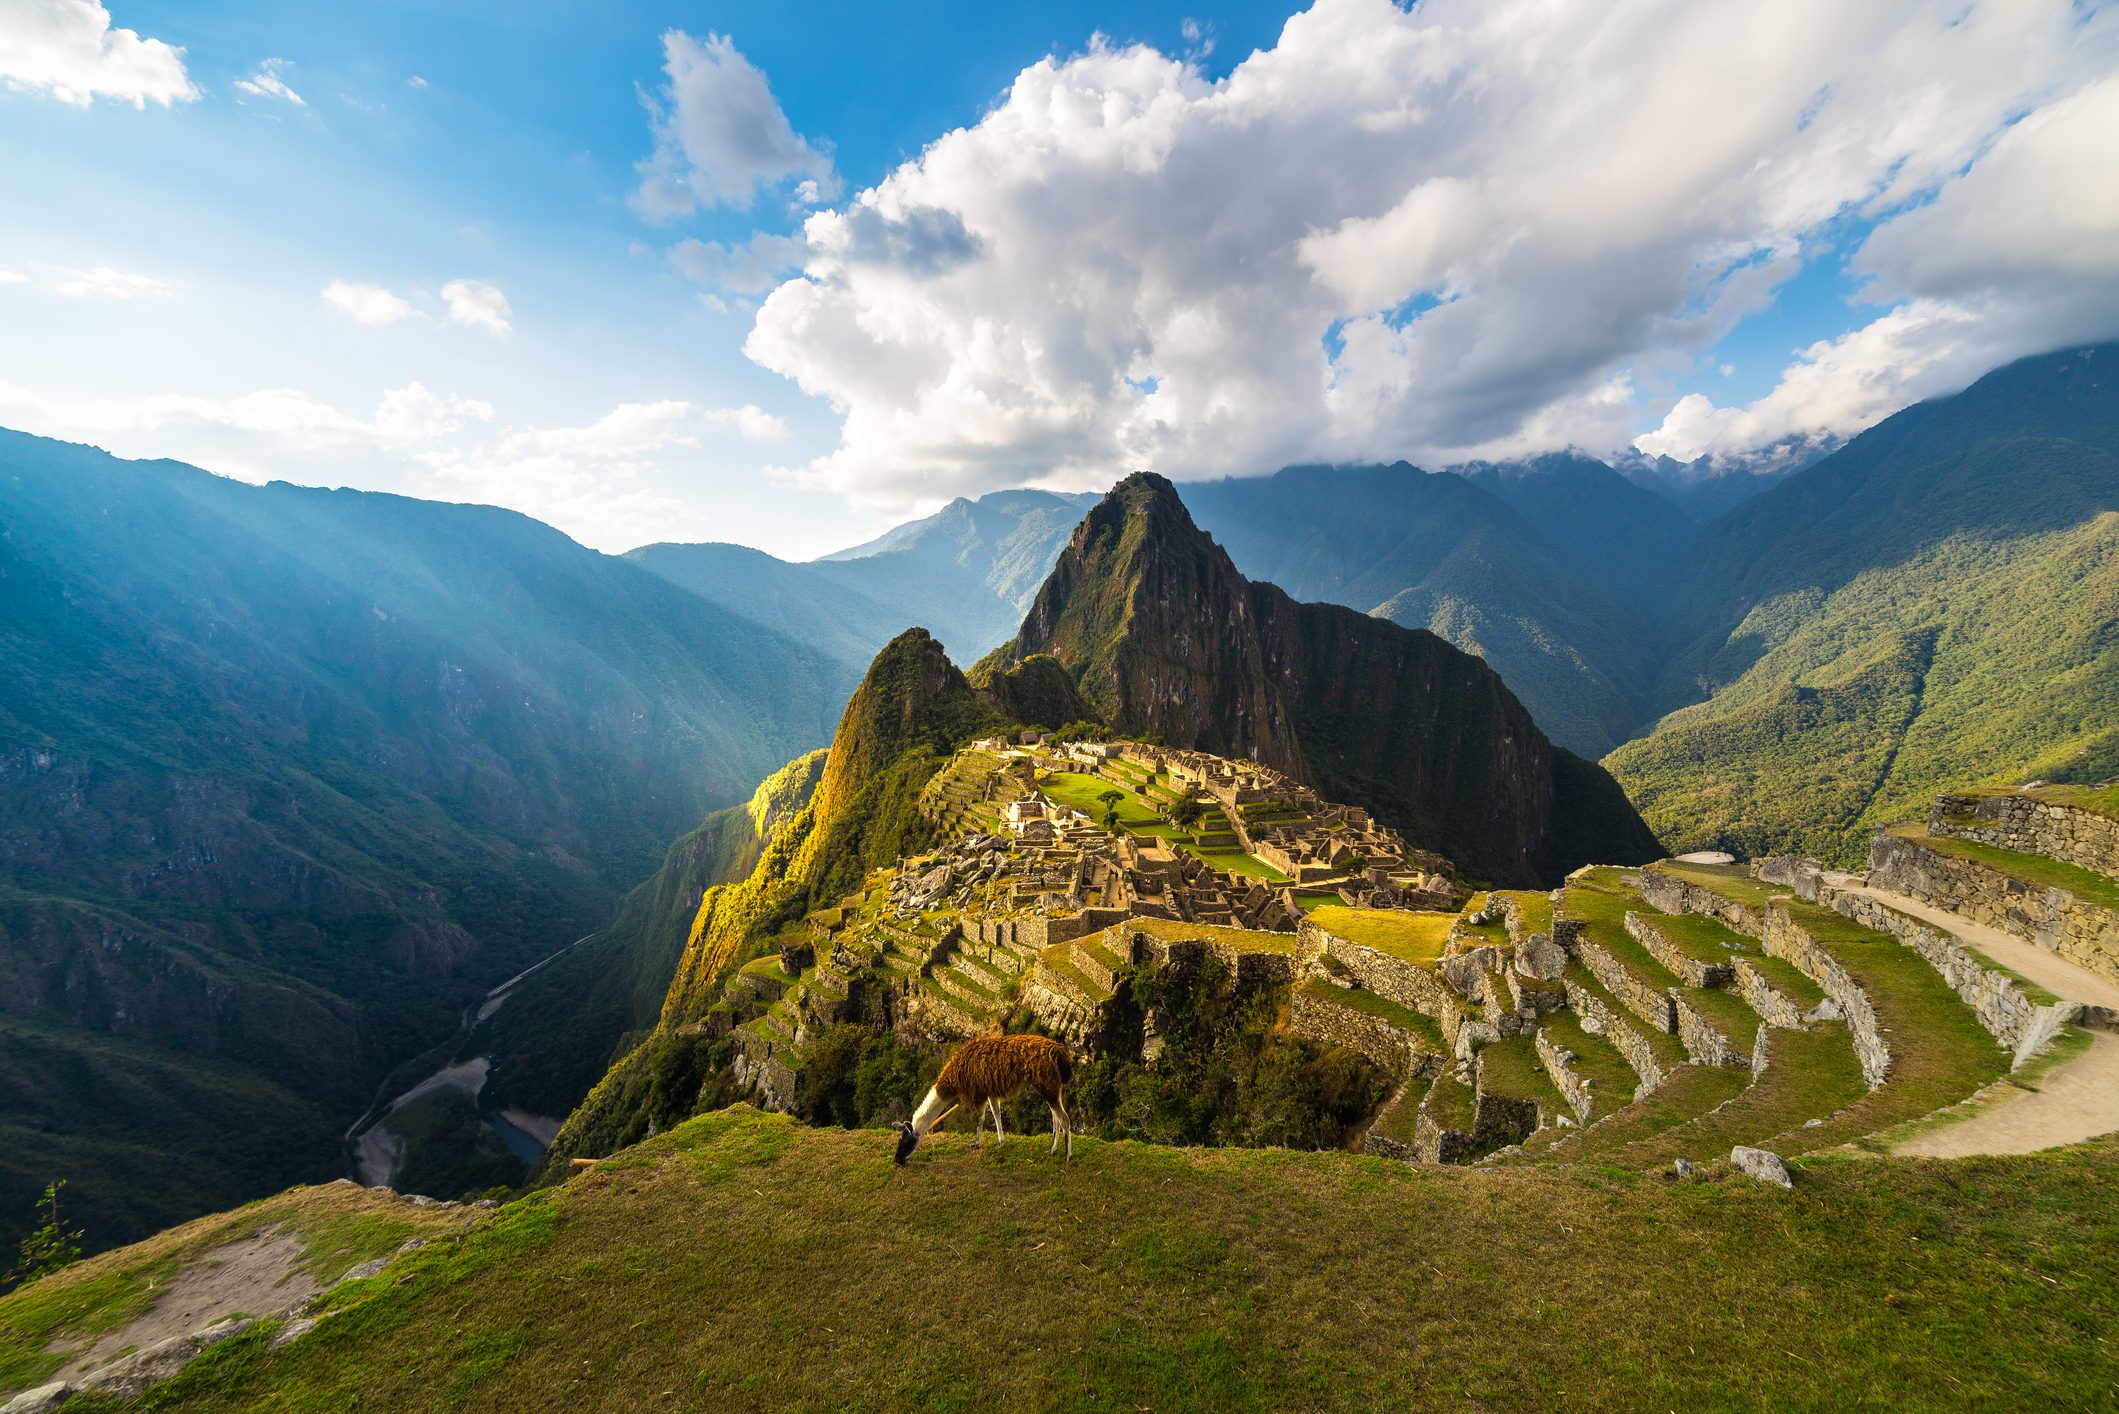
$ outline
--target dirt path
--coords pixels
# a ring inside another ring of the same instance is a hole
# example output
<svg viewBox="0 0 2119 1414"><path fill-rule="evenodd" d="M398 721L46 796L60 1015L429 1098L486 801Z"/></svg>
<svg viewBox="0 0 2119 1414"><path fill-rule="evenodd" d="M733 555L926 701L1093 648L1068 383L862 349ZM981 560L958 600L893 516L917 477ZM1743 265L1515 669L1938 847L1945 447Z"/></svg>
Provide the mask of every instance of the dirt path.
<svg viewBox="0 0 2119 1414"><path fill-rule="evenodd" d="M67 1351L77 1357L52 1378L74 1382L127 1352L144 1349L166 1338L191 1334L226 1316L239 1315L262 1317L292 1309L321 1289L313 1277L297 1268L306 1248L294 1232L274 1228L209 1250L181 1270L164 1289L151 1308L122 1327L101 1334L85 1347Z"/></svg>
<svg viewBox="0 0 2119 1414"><path fill-rule="evenodd" d="M1949 1157L2028 1153L2119 1131L2119 1035L2092 1030L2088 1050L2059 1063L2036 1079L2037 1091L2027 1091L2005 1079L1987 1088L1969 1109L1968 1118L1934 1124L1890 1151L1902 1156Z"/></svg>
<svg viewBox="0 0 2119 1414"><path fill-rule="evenodd" d="M1892 1149L1894 1154L1930 1157L2028 1153L2119 1131L2119 1035L2091 1030L2088 1048L2044 1070L2030 1091L2006 1079L1989 1086L1964 1107L1964 1119L1938 1119ZM1866 896L1953 935L1988 958L2063 999L2119 1009L2119 982L2078 966L2024 939L1909 896L1867 886L1852 876L1828 875L1828 883Z"/></svg>
<svg viewBox="0 0 2119 1414"><path fill-rule="evenodd" d="M1990 925L1979 923L1908 896L1864 885L1856 886L1850 881L1839 884L1949 932L1998 963L2064 999L2119 1009L2119 981L2090 971L2036 945ZM1835 883L1840 876L1827 876Z"/></svg>

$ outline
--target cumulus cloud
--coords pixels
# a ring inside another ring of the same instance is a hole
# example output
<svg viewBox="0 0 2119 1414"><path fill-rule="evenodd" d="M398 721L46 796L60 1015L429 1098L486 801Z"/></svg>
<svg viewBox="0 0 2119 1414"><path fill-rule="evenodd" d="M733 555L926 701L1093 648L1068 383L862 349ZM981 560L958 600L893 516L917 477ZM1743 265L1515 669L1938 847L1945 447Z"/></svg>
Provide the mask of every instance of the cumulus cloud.
<svg viewBox="0 0 2119 1414"><path fill-rule="evenodd" d="M747 208L760 190L799 180L802 201L814 203L836 195L838 184L829 152L793 130L762 72L737 50L731 38L710 32L704 41L674 29L663 36L667 85L657 94L643 96L652 116L655 149L638 167L643 179L633 198L639 211L658 221L721 205Z"/></svg>
<svg viewBox="0 0 2119 1414"><path fill-rule="evenodd" d="M286 60L279 58L268 58L261 62L258 71L249 78L237 80L234 86L238 91L257 97L284 102L297 107L306 106L305 100L285 82L282 73L287 64Z"/></svg>
<svg viewBox="0 0 2119 1414"><path fill-rule="evenodd" d="M1891 306L1865 326L1802 351L1766 396L1744 408L1722 408L1696 392L1678 401L1660 426L1637 442L1642 451L1688 460L1796 452L1811 443L1851 436L1911 402L1959 390L1999 363L2063 345L2106 338L2119 329L2119 77L2108 77L2031 113L2005 130L1967 171L1944 182L1933 198L1880 223L1856 255L1855 268L1871 277L1868 297Z"/></svg>
<svg viewBox="0 0 2119 1414"><path fill-rule="evenodd" d="M321 298L334 309L361 324L378 326L418 317L418 312L410 302L387 288L376 284L335 279L322 288Z"/></svg>
<svg viewBox="0 0 2119 1414"><path fill-rule="evenodd" d="M64 103L86 107L99 95L144 108L150 101L166 107L200 96L186 74L182 48L154 39L144 39L133 29L113 28L110 14L98 0L16 0L0 7L0 82L19 91L44 92Z"/></svg>
<svg viewBox="0 0 2119 1414"><path fill-rule="evenodd" d="M510 333L512 313L505 295L499 288L478 280L458 279L443 285L440 292L447 308L448 318L458 324L499 334Z"/></svg>
<svg viewBox="0 0 2119 1414"><path fill-rule="evenodd" d="M799 474L891 509L1009 483L1092 486L1139 467L1184 476L1265 470L1295 460L1411 457L1431 462L1570 444L1615 451L1636 431L1651 392L1710 350L1854 219L1912 223L1932 195L1944 231L1949 188L2003 158L2029 119L2081 96L2119 64L2119 12L2081 12L2066 0L1790 0L1762 7L1679 0L1556 6L1536 0L1321 0L1219 81L1183 58L1104 42L1030 66L976 125L947 134L844 206L808 217L801 246L745 266L737 249L702 246L688 256L712 279L758 281L777 259L800 267L761 303L745 351L842 414L841 444ZM1905 306L1869 343L1957 339L1964 320L1918 301L1943 278L1891 253L1886 222L1868 258L1880 296ZM1821 380L1862 353L1856 342L1801 357L1789 378ZM2098 193L2084 185L2076 259L2095 261ZM2010 183L2020 197L2056 178L2028 168ZM1997 223L1996 248L2022 244ZM1936 347L1933 368L1963 362Z"/></svg>

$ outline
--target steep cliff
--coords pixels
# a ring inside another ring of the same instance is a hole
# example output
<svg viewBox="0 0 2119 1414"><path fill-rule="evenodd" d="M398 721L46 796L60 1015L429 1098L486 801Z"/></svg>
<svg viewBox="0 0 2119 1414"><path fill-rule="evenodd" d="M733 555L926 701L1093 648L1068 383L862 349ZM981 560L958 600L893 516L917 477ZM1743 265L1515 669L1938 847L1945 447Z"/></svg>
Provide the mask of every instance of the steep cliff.
<svg viewBox="0 0 2119 1414"><path fill-rule="evenodd" d="M1307 780L1330 796L1362 802L1421 845L1446 853L1472 874L1507 883L1551 883L1583 861L1641 861L1659 854L1655 839L1602 770L1553 746L1491 667L1435 636L1337 606L1298 603L1273 585L1247 581L1213 539L1198 530L1169 481L1142 473L1120 483L1081 523L1032 605L1016 638L983 665L1001 671L1049 653L1074 673L1083 697L1117 730L1224 755L1250 757Z"/></svg>

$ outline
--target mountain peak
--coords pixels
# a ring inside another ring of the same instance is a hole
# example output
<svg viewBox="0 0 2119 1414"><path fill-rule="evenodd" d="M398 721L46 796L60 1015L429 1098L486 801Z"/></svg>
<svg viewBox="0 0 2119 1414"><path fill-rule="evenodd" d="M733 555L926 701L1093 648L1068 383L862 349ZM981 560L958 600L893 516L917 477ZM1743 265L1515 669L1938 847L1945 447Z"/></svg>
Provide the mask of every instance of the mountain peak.
<svg viewBox="0 0 2119 1414"><path fill-rule="evenodd" d="M1196 525L1169 480L1138 472L1119 482L1085 517L1040 589L1015 640L983 665L989 678L1047 653L1075 679L1083 699L1120 732L1214 754L1257 761L1337 797L1362 803L1423 847L1438 849L1481 876L1514 882L1551 881L1590 857L1638 862L1656 853L1653 837L1602 770L1554 748L1490 667L1433 635L1336 606L1298 603L1273 585L1246 580L1220 546Z"/></svg>

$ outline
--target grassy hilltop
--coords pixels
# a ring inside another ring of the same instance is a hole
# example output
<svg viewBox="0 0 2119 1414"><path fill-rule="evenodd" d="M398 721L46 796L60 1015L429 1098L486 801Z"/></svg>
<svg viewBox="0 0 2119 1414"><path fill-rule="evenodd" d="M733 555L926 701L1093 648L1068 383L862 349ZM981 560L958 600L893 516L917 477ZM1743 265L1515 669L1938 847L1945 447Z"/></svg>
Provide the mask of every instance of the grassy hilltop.
<svg viewBox="0 0 2119 1414"><path fill-rule="evenodd" d="M561 1186L515 1202L458 1241L440 1240L328 1298L337 1315L280 1352L265 1327L213 1349L143 1406L167 1410L921 1408L1279 1409L1462 1406L1776 1407L1873 1401L1908 1407L2097 1405L2118 1395L2110 1353L2119 1271L2104 1221L2119 1196L2119 1145L2109 1141L2028 1158L1957 1161L1805 1160L1790 1193L1723 1172L1688 1181L1602 1169L1435 1170L1335 1153L1174 1149L1081 1141L1070 1165L1019 1139L998 1156L949 1134L894 1170L883 1132L820 1129L741 1108L696 1119ZM0 1353L28 1300L60 1295L68 1273L0 1303Z"/></svg>

